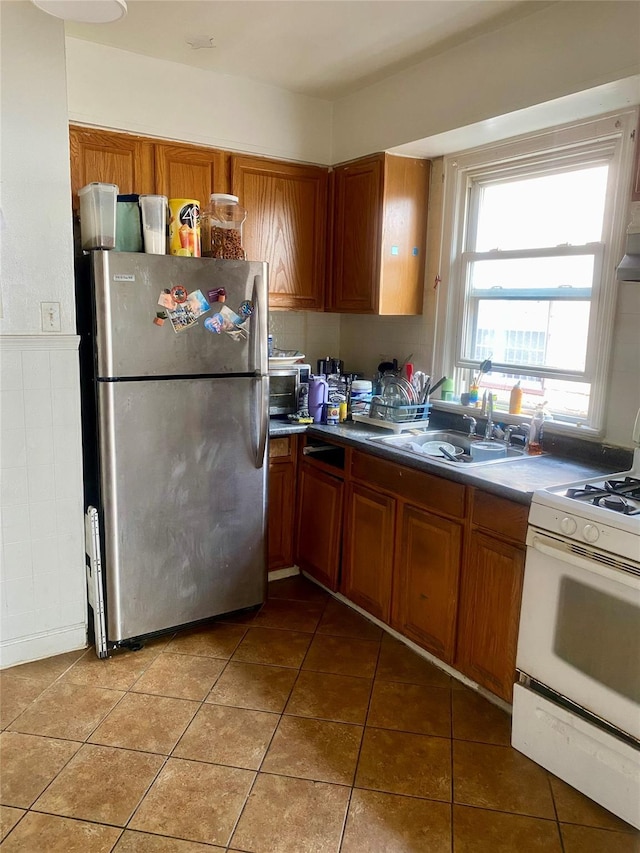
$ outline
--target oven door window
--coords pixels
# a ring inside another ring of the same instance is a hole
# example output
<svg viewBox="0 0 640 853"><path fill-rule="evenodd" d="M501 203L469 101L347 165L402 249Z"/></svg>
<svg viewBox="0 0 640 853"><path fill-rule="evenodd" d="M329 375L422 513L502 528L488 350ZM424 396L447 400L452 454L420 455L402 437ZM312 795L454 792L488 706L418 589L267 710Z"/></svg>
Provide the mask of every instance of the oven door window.
<svg viewBox="0 0 640 853"><path fill-rule="evenodd" d="M640 716L638 712L638 699L640 695L640 668L637 657L640 640L640 578L600 561L597 554L576 553L564 544L537 532L528 539L516 665L520 671L635 738L640 739Z"/></svg>
<svg viewBox="0 0 640 853"><path fill-rule="evenodd" d="M555 655L602 685L635 702L640 703L640 667L638 663L638 651L640 647L640 621L638 607L632 603L613 596L602 590L588 586L571 577L564 576L560 581L555 624L554 651Z"/></svg>
<svg viewBox="0 0 640 853"><path fill-rule="evenodd" d="M280 413L284 414L295 412L297 408L297 401L296 397L297 385L297 376L293 374L274 374L270 374L269 388L270 410L271 414Z"/></svg>

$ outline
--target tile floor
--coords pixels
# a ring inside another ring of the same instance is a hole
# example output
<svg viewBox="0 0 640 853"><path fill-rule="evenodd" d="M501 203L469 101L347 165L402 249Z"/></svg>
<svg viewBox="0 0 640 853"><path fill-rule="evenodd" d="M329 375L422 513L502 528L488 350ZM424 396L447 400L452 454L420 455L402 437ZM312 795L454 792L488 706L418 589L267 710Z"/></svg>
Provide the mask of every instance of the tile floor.
<svg viewBox="0 0 640 853"><path fill-rule="evenodd" d="M509 717L301 577L271 583L269 600L260 612L217 620L201 630L180 633L151 642L142 650L99 661L91 649L9 669L1 673L0 832L3 853L201 853L218 850L264 853L596 853L640 851L639 834L509 747Z"/></svg>

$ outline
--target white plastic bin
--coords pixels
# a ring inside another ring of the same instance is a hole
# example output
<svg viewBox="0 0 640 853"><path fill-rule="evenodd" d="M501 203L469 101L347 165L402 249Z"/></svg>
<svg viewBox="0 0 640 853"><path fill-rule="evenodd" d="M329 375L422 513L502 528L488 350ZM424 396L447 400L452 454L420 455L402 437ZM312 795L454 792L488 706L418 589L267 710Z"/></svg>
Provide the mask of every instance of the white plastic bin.
<svg viewBox="0 0 640 853"><path fill-rule="evenodd" d="M93 182L79 189L78 193L80 204L80 224L82 249L88 251L92 249L111 249L115 248L116 226L116 206L119 189L117 185L107 183Z"/></svg>

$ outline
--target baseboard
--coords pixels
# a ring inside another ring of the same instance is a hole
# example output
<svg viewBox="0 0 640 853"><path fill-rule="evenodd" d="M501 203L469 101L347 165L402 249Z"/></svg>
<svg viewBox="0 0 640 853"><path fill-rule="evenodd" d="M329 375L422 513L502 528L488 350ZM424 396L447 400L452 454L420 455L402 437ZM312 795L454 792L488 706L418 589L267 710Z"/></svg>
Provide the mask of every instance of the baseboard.
<svg viewBox="0 0 640 853"><path fill-rule="evenodd" d="M302 575L330 594L332 597L353 609L365 618L375 624L388 634L408 647L417 654L450 676L481 695L507 713L512 714L512 706L455 669L428 652L380 620L339 593L330 590L314 578L303 571Z"/></svg>
<svg viewBox="0 0 640 853"><path fill-rule="evenodd" d="M87 646L87 628L85 624L81 624L52 633L44 633L39 635L3 642L0 646L0 669L2 669L29 662L84 648Z"/></svg>
<svg viewBox="0 0 640 853"><path fill-rule="evenodd" d="M300 573L300 568L294 565L290 567L274 570L268 572L268 581L270 582L281 579L301 574Z"/></svg>

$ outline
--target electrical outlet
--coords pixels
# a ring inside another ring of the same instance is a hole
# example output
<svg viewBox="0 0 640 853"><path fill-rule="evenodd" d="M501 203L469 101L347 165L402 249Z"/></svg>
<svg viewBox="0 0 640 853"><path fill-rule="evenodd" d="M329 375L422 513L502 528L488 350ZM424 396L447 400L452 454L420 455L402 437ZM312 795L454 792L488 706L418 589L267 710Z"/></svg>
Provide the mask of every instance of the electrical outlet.
<svg viewBox="0 0 640 853"><path fill-rule="evenodd" d="M60 302L41 302L41 326L43 332L61 332L61 327Z"/></svg>

